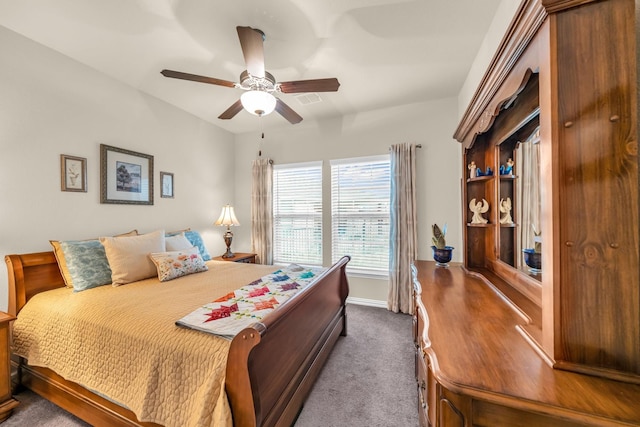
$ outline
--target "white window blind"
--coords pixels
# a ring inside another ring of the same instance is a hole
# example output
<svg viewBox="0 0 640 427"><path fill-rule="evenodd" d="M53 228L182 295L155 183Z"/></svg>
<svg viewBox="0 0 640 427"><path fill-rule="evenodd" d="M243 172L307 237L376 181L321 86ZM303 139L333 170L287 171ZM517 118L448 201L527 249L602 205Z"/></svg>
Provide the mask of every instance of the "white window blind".
<svg viewBox="0 0 640 427"><path fill-rule="evenodd" d="M273 198L274 232L273 251L274 263L293 263L322 266L322 162L316 162L308 163L284 165L275 165L273 173Z"/></svg>
<svg viewBox="0 0 640 427"><path fill-rule="evenodd" d="M348 266L350 271L366 274L384 276L388 276L390 217L390 160L388 155L372 157L331 161L332 211L332 261L336 262L342 255L350 255L352 259Z"/></svg>

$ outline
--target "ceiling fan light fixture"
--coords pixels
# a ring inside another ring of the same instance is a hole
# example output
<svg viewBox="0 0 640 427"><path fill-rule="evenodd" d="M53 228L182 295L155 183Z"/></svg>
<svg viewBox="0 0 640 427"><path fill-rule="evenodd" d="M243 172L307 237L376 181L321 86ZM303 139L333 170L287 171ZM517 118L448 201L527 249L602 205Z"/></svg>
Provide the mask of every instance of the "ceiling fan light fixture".
<svg viewBox="0 0 640 427"><path fill-rule="evenodd" d="M274 111L276 104L276 98L271 93L257 90L251 90L241 94L241 101L243 108L252 114L259 116L267 115Z"/></svg>

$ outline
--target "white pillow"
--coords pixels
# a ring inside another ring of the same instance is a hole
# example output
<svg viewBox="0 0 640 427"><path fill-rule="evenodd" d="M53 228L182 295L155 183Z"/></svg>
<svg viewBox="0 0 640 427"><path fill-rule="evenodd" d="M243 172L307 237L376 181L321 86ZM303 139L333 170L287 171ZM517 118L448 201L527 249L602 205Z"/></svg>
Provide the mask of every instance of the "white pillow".
<svg viewBox="0 0 640 427"><path fill-rule="evenodd" d="M186 250L158 253L151 253L149 256L156 267L159 280L163 282L187 275L209 270L200 254L198 248L193 246Z"/></svg>
<svg viewBox="0 0 640 427"><path fill-rule="evenodd" d="M189 240L185 237L184 231L182 233L175 235L165 237L166 251L179 251L189 249L193 246Z"/></svg>
<svg viewBox="0 0 640 427"><path fill-rule="evenodd" d="M156 267L149 257L150 253L165 251L165 237L164 230L159 230L154 232L138 236L124 237L101 237L100 241L104 246L108 262L111 269L111 278L113 287L155 276L156 274Z"/></svg>

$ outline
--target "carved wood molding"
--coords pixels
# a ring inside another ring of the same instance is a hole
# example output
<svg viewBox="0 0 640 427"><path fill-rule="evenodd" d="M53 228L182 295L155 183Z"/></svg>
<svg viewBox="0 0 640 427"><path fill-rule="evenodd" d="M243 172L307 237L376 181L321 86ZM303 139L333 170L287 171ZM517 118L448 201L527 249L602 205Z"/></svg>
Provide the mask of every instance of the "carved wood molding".
<svg viewBox="0 0 640 427"><path fill-rule="evenodd" d="M542 5L543 5L549 14L561 11L567 9L596 1L597 0L541 0Z"/></svg>
<svg viewBox="0 0 640 427"><path fill-rule="evenodd" d="M539 0L523 0L502 41L461 120L453 136L457 140L464 143L466 149L471 146L476 136L487 129L497 113L495 105L489 106L496 94L535 35L544 22L548 14Z"/></svg>
<svg viewBox="0 0 640 427"><path fill-rule="evenodd" d="M488 129L493 121L498 111L494 110L500 100L493 100L497 92L530 42L549 14L558 12L593 2L598 0L523 0L497 50L454 134L454 139L464 143L465 148L469 148L477 135L482 133ZM493 106L489 104L493 101Z"/></svg>

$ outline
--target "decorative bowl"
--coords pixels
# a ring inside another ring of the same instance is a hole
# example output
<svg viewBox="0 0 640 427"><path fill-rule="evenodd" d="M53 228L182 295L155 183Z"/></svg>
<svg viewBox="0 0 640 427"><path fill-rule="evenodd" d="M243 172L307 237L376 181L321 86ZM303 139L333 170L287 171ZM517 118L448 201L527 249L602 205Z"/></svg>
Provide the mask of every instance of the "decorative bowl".
<svg viewBox="0 0 640 427"><path fill-rule="evenodd" d="M443 249L439 249L434 246L431 246L433 251L433 259L436 261L436 265L440 267L448 267L448 262L450 262L452 258L452 252L455 247L447 246Z"/></svg>
<svg viewBox="0 0 640 427"><path fill-rule="evenodd" d="M524 261L527 266L531 272L536 273L541 273L541 253L537 253L531 248L521 250L523 251Z"/></svg>

